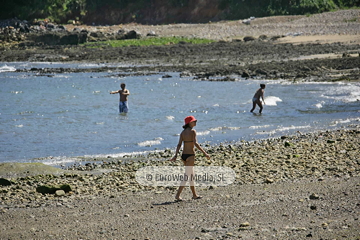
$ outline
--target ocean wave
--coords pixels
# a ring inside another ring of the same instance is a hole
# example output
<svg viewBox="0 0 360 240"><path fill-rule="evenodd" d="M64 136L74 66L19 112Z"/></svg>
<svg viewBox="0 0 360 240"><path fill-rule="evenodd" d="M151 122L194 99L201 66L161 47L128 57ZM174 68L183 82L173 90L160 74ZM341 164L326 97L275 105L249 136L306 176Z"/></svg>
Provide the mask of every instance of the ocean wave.
<svg viewBox="0 0 360 240"><path fill-rule="evenodd" d="M16 68L11 66L7 66L5 63L5 65L0 67L0 72L12 72L16 71Z"/></svg>
<svg viewBox="0 0 360 240"><path fill-rule="evenodd" d="M201 132L197 132L197 135L201 136L210 134L210 131L203 131Z"/></svg>
<svg viewBox="0 0 360 240"><path fill-rule="evenodd" d="M323 104L326 102L322 101L321 102L314 105L312 105L319 109L323 107Z"/></svg>
<svg viewBox="0 0 360 240"><path fill-rule="evenodd" d="M242 128L240 127L228 127L225 126L221 127L217 127L208 129L211 131L216 131L231 130L238 130Z"/></svg>
<svg viewBox="0 0 360 240"><path fill-rule="evenodd" d="M338 85L333 87L329 87L326 92L321 95L323 97L328 99L332 99L337 101L348 102L346 103L360 101L360 87L359 85L351 84L341 84L343 85Z"/></svg>
<svg viewBox="0 0 360 240"><path fill-rule="evenodd" d="M340 119L332 122L332 126L336 126L338 124L348 123L355 122L359 122L360 120L360 118L348 118L346 119Z"/></svg>
<svg viewBox="0 0 360 240"><path fill-rule="evenodd" d="M49 157L49 158L42 161L40 161L44 164L52 166L60 166L75 163L79 163L79 159L77 158L59 157Z"/></svg>
<svg viewBox="0 0 360 240"><path fill-rule="evenodd" d="M11 91L11 93L18 94L20 94L24 92L22 91Z"/></svg>
<svg viewBox="0 0 360 240"><path fill-rule="evenodd" d="M276 133L276 130L270 130L272 131L268 131L256 132L256 134L263 135L272 135Z"/></svg>
<svg viewBox="0 0 360 240"><path fill-rule="evenodd" d="M272 125L263 125L261 126L250 126L249 129L253 129L266 128L270 127Z"/></svg>
<svg viewBox="0 0 360 240"><path fill-rule="evenodd" d="M277 102L282 102L282 99L278 98L280 97L273 96L269 96L264 99L267 106L277 106Z"/></svg>
<svg viewBox="0 0 360 240"><path fill-rule="evenodd" d="M312 127L309 125L305 125L307 126L297 126L283 127L275 130L278 131L286 131L290 130L303 129Z"/></svg>
<svg viewBox="0 0 360 240"><path fill-rule="evenodd" d="M156 138L152 140L149 140L137 143L138 146L146 147L144 146L149 147L155 145L160 145L162 140L164 139L161 138Z"/></svg>

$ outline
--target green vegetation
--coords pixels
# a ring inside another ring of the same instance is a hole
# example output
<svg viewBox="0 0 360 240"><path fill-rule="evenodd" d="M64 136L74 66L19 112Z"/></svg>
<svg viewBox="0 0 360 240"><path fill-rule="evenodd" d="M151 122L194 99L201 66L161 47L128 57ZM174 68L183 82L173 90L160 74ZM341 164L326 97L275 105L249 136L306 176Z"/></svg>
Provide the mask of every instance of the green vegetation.
<svg viewBox="0 0 360 240"><path fill-rule="evenodd" d="M111 20L116 23L139 22L145 23L151 20L153 12L160 8L168 10L172 10L177 9L179 13L189 12L189 8L193 8L196 2L189 0L11 0L3 3L0 9L0 19L6 19L16 17L23 20L43 19L47 18L58 23L66 23L70 20L86 20L91 23L97 17L102 17L106 24L109 19L106 14L110 13L115 14ZM228 20L243 19L252 16L260 17L276 15L298 15L311 14L347 8L360 7L360 0L255 0L217 0L212 2L213 6L223 13L220 20ZM172 16L168 18L178 22L186 22L186 16L183 20L180 13L178 16Z"/></svg>
<svg viewBox="0 0 360 240"><path fill-rule="evenodd" d="M157 46L183 43L200 44L205 44L209 43L214 42L213 40L205 39L190 38L178 37L149 37L145 38L139 39L115 40L112 40L100 42L94 42L84 43L83 45L90 48L111 47L117 47L138 46L146 46L157 45Z"/></svg>
<svg viewBox="0 0 360 240"><path fill-rule="evenodd" d="M221 0L221 4L220 6L224 9L229 9L227 19L242 19L247 18L251 16L261 17L279 15L307 15L345 8L354 7L360 6L360 0L294 0L290 1L284 0L244 0L240 1L236 0Z"/></svg>

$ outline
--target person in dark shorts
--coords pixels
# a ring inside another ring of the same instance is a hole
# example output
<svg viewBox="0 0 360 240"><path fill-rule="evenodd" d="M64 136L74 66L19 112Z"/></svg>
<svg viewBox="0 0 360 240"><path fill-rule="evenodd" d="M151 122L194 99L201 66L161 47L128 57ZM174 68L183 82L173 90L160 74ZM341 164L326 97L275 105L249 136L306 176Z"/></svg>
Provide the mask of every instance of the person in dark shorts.
<svg viewBox="0 0 360 240"><path fill-rule="evenodd" d="M184 119L185 125L183 126L184 130L181 132L176 150L175 155L170 161L175 161L183 142L183 149L181 159L186 169L185 174L189 177L187 178L190 182L190 188L193 195L192 199L198 199L203 198L197 194L195 189L194 178L191 176L195 176L194 170L195 154L195 147L199 149L206 157L208 160L210 157L202 148L197 142L196 133L195 129L193 129L196 125L197 121L194 116L189 116ZM174 200L178 201L182 201L180 195L185 186L186 182L187 181L183 181L180 185Z"/></svg>
<svg viewBox="0 0 360 240"><path fill-rule="evenodd" d="M266 84L260 84L260 88L258 89L254 95L252 100L253 104L253 108L249 111L252 112L255 110L257 104L260 108L259 113L262 113L263 107L262 103L260 99L261 98L265 106L264 95L264 90L266 86L264 85Z"/></svg>

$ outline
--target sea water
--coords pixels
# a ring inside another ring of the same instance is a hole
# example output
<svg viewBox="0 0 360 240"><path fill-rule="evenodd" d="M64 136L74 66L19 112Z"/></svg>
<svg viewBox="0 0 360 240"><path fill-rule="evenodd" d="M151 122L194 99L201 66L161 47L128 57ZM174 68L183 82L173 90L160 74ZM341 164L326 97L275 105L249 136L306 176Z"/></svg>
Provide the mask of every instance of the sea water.
<svg viewBox="0 0 360 240"><path fill-rule="evenodd" d="M80 161L85 158L114 157L132 154L141 154L169 148L175 150L185 117L189 115L195 116L198 120L196 128L198 143L214 145L225 143L235 143L242 140L252 140L275 137L302 132L338 128L352 124L359 124L360 116L360 82L319 83L311 82L294 83L286 80L248 80L235 76L237 80L229 82L195 80L191 78L182 78L179 73L158 73L146 76L133 76L121 77L118 71L82 73L40 74L28 71L16 73L16 69L63 67L82 68L94 67L103 65L47 63L0 63L1 100L0 121L0 162L29 162L40 161L49 164L58 165L68 162ZM124 81L131 94L128 102L129 110L128 114L119 114L118 110L119 94L108 94L119 88ZM264 109L262 114L258 114L258 108L253 113L249 112L252 107L252 98L260 83L266 83Z"/></svg>

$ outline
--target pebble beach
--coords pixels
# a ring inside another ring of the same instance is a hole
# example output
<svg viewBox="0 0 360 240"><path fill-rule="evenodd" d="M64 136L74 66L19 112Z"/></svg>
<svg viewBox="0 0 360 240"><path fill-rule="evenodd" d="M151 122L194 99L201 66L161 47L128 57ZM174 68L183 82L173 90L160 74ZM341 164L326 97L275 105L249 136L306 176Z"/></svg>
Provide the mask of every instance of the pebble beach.
<svg viewBox="0 0 360 240"><path fill-rule="evenodd" d="M176 187L144 186L136 181L135 172L146 166L181 166L181 161L169 162L176 148L145 155L116 158L83 159L88 164L57 167L48 166L40 163L0 163L0 239L295 239L360 239L360 160L359 156L360 136L360 124L353 124L337 130L285 135L281 137L212 146L200 143L212 158L208 160L198 152L195 166L222 166L231 168L236 174L235 182L227 186L213 186L196 188L202 199L192 200L189 188L184 189L182 202L175 202ZM232 39L249 35L258 36L262 33L271 36L299 32L305 37L303 44L314 36L320 42L330 40L337 42L340 34L344 44L352 45L351 52L359 42L359 10L346 10L337 12L314 15L309 17L301 16L255 19L251 26L230 22L202 24L178 24L163 26L118 26L146 32L153 30L158 34L206 37L215 36L220 40ZM358 81L359 69L353 68L353 80ZM289 35L291 41L300 40ZM110 26L106 31L112 31Z"/></svg>
<svg viewBox="0 0 360 240"><path fill-rule="evenodd" d="M2 185L8 180L10 185L1 187L0 213L2 222L0 235L2 239L186 239L222 239L226 238L259 239L306 239L310 236L315 239L359 239L359 218L360 160L358 156L360 128L356 125L341 130L302 134L253 142L243 142L235 145L203 146L211 156L210 161L198 154L196 166L224 166L232 168L236 173L236 181L229 186L219 187L214 186L198 188L199 193L204 199L192 200L188 187L183 193L184 202L175 202L174 198L177 187L151 187L139 185L135 178L135 172L144 166L180 166L180 160L174 163L167 161L156 161L155 159L170 159L173 155L173 151L165 151L146 156L130 157L118 159L97 159L98 163L90 164L80 167L72 166L65 170L41 165L26 169L22 177L10 178L12 164L1 164ZM59 189L51 193L41 193L40 185Z"/></svg>

